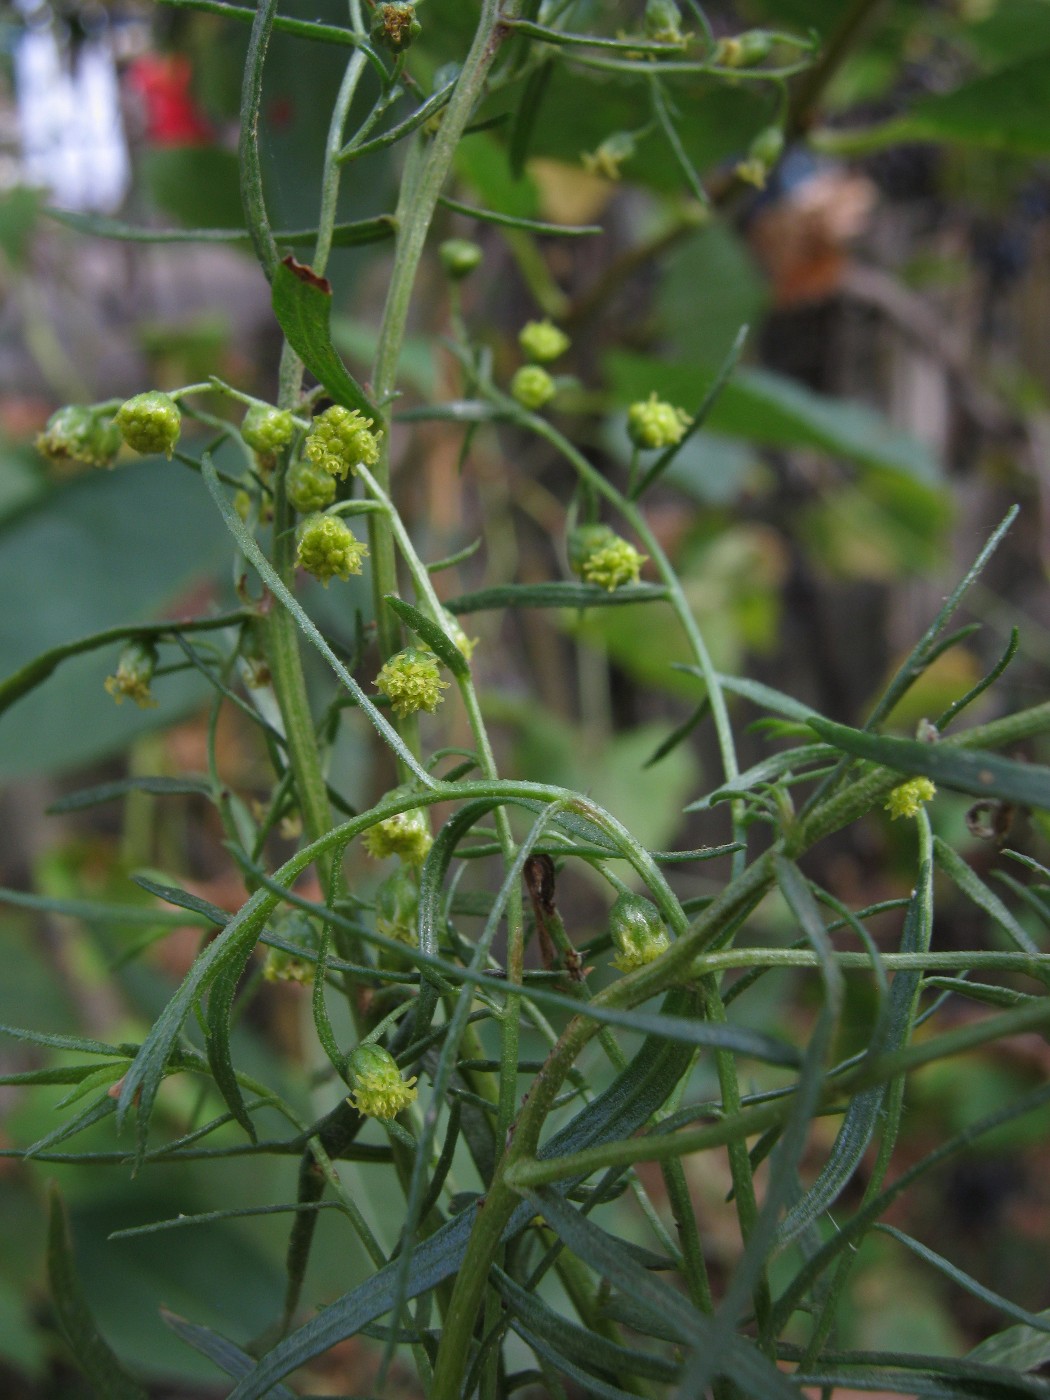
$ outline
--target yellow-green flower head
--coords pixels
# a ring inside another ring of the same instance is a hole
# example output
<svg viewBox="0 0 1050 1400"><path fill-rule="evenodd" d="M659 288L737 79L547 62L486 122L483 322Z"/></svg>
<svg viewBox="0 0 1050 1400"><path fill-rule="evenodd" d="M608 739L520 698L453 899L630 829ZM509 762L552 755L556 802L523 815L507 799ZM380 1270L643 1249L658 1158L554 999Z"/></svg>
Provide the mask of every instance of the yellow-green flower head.
<svg viewBox="0 0 1050 1400"><path fill-rule="evenodd" d="M512 379L510 386L511 395L519 403L531 411L538 411L556 394L556 387L549 373L539 365L527 364L518 369Z"/></svg>
<svg viewBox="0 0 1050 1400"><path fill-rule="evenodd" d="M368 1043L358 1046L348 1062L353 1085L349 1101L360 1114L386 1120L392 1119L418 1098L415 1076L405 1080L390 1052L378 1045Z"/></svg>
<svg viewBox="0 0 1050 1400"><path fill-rule="evenodd" d="M439 248L439 254L445 274L454 281L462 280L475 270L482 261L483 253L479 245L467 239L454 238L443 241Z"/></svg>
<svg viewBox="0 0 1050 1400"><path fill-rule="evenodd" d="M377 4L373 13L370 29L370 36L373 43L387 48L396 54L403 52L422 33L422 28L415 14L415 6L407 0L389 0L389 2Z"/></svg>
<svg viewBox="0 0 1050 1400"><path fill-rule="evenodd" d="M170 459L181 433L181 415L177 404L169 395L160 391L148 391L135 396L124 403L117 412L116 421L125 442L136 451L145 454L164 453Z"/></svg>
<svg viewBox="0 0 1050 1400"><path fill-rule="evenodd" d="M294 416L288 411L261 403L250 405L243 418L240 431L244 442L255 452L265 455L274 454L290 442L295 432Z"/></svg>
<svg viewBox="0 0 1050 1400"><path fill-rule="evenodd" d="M411 869L404 864L399 864L397 868L381 882L376 891L375 901L377 930L384 935L412 947L418 946L418 888L416 878Z"/></svg>
<svg viewBox="0 0 1050 1400"><path fill-rule="evenodd" d="M612 965L622 972L630 972L655 960L670 946L670 940L656 906L646 898L625 892L617 898L610 912L609 930L618 953Z"/></svg>
<svg viewBox="0 0 1050 1400"><path fill-rule="evenodd" d="M541 363L548 363L558 358L567 351L571 343L569 337L549 320L530 321L521 330L518 337L520 347L529 360Z"/></svg>
<svg viewBox="0 0 1050 1400"><path fill-rule="evenodd" d="M417 647L406 647L385 662L376 679L376 688L388 698L395 713L401 717L422 711L434 713L444 697L440 694L449 684L441 679L438 662L433 653Z"/></svg>
<svg viewBox="0 0 1050 1400"><path fill-rule="evenodd" d="M336 479L321 466L307 459L303 459L292 464L286 473L285 486L287 498L295 510L302 514L321 511L334 502L336 494Z"/></svg>
<svg viewBox="0 0 1050 1400"><path fill-rule="evenodd" d="M634 136L628 132L617 132L607 137L594 153L583 153L581 160L586 171L614 181L621 179L621 165L635 154L636 144Z"/></svg>
<svg viewBox="0 0 1050 1400"><path fill-rule="evenodd" d="M125 699L131 699L141 708L155 707L157 703L149 689L157 663L157 650L149 641L132 641L121 650L116 672L105 680L104 687L119 706Z"/></svg>
<svg viewBox="0 0 1050 1400"><path fill-rule="evenodd" d="M642 565L648 556L642 554L631 544L604 525L587 525L576 528L570 535L568 545L569 562L574 572L586 582L595 584L611 592L624 585L638 582Z"/></svg>
<svg viewBox="0 0 1050 1400"><path fill-rule="evenodd" d="M470 661L479 640L478 638L469 638L462 627L456 615L446 609L442 609L447 630L451 636L454 644L467 661Z"/></svg>
<svg viewBox="0 0 1050 1400"><path fill-rule="evenodd" d="M890 791L885 804L885 808L894 820L903 817L912 818L918 815L924 804L930 801L936 794L935 784L929 779L924 777L917 777L897 786Z"/></svg>
<svg viewBox="0 0 1050 1400"><path fill-rule="evenodd" d="M660 42L682 44L684 37L681 28L681 12L675 0L648 0L644 16L645 31L647 38Z"/></svg>
<svg viewBox="0 0 1050 1400"><path fill-rule="evenodd" d="M54 412L35 441L36 450L56 464L75 461L98 467L109 467L113 465L122 443L122 436L119 426L113 421L111 410L99 411L87 405L67 405Z"/></svg>
<svg viewBox="0 0 1050 1400"><path fill-rule="evenodd" d="M282 949L268 948L262 971L263 979L270 982L289 982L305 986L313 985L315 977L315 964L310 960L295 956Z"/></svg>
<svg viewBox="0 0 1050 1400"><path fill-rule="evenodd" d="M367 546L357 538L343 520L334 515L315 514L306 518L300 525L296 561L297 565L320 580L326 588L332 577L345 579L362 572L362 561L368 554Z"/></svg>
<svg viewBox="0 0 1050 1400"><path fill-rule="evenodd" d="M307 457L333 476L345 480L359 462L368 467L375 465L379 456L378 436L372 431L373 419L365 418L357 409L349 409L341 405L333 405L313 420L305 442L304 450Z"/></svg>
<svg viewBox="0 0 1050 1400"><path fill-rule="evenodd" d="M735 172L738 178L760 189L765 187L769 172L779 159L784 149L784 132L779 126L770 126L759 132L749 145L747 158L736 165Z"/></svg>
<svg viewBox="0 0 1050 1400"><path fill-rule="evenodd" d="M629 437L636 446L643 449L661 449L677 445L693 420L684 410L658 398L655 390L647 400L634 403L629 407L627 426Z"/></svg>
<svg viewBox="0 0 1050 1400"><path fill-rule="evenodd" d="M425 860L433 841L430 831L427 813L423 808L411 808L374 824L364 833L363 840L367 852L373 859L382 859L396 855L408 865L420 865ZM400 787L387 794L388 798L408 794L411 789Z"/></svg>
<svg viewBox="0 0 1050 1400"><path fill-rule="evenodd" d="M723 38L717 43L714 53L714 62L719 65L732 68L749 67L761 62L769 55L774 43L774 37L770 32L759 30L751 30L732 37Z"/></svg>

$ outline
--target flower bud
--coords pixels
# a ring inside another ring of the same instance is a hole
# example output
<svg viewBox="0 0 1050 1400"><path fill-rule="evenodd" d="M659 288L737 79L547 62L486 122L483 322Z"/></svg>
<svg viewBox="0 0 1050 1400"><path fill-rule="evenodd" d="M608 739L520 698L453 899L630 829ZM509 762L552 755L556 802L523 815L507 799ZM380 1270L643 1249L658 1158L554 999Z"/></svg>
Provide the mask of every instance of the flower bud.
<svg viewBox="0 0 1050 1400"><path fill-rule="evenodd" d="M392 1055L383 1047L369 1042L358 1046L350 1058L348 1068L354 1085L348 1100L360 1114L386 1120L393 1119L418 1097L415 1076L406 1080L402 1075Z"/></svg>
<svg viewBox="0 0 1050 1400"><path fill-rule="evenodd" d="M681 12L675 0L647 0L644 16L644 25L647 38L659 42L680 44L685 40L681 28Z"/></svg>
<svg viewBox="0 0 1050 1400"><path fill-rule="evenodd" d="M442 699L441 691L449 686L441 679L437 658L429 651L415 647L406 647L384 663L376 679L376 688L388 698L395 713L401 717L422 711L434 713Z"/></svg>
<svg viewBox="0 0 1050 1400"><path fill-rule="evenodd" d="M334 502L336 494L336 479L321 466L305 458L292 464L286 473L285 486L287 499L296 511L302 514L321 511Z"/></svg>
<svg viewBox="0 0 1050 1400"><path fill-rule="evenodd" d="M571 343L569 337L549 320L538 321L529 321L519 333L519 345L529 360L541 363L548 363L558 358L567 351Z"/></svg>
<svg viewBox="0 0 1050 1400"><path fill-rule="evenodd" d="M654 390L648 400L637 402L629 406L627 425L628 434L632 442L641 449L660 449L676 445L680 442L692 420L685 411L657 398Z"/></svg>
<svg viewBox="0 0 1050 1400"><path fill-rule="evenodd" d="M609 918L609 930L619 954L613 959L613 966L623 972L630 972L655 960L670 946L670 940L656 906L649 899L625 892L619 896L612 907Z"/></svg>
<svg viewBox="0 0 1050 1400"><path fill-rule="evenodd" d="M775 38L770 32L759 30L751 30L736 36L724 38L717 43L714 53L714 63L731 68L750 67L763 61L771 52Z"/></svg>
<svg viewBox="0 0 1050 1400"><path fill-rule="evenodd" d="M635 547L604 525L585 525L572 530L568 542L568 555L571 569L586 582L596 584L610 592L621 586L638 581L642 565L648 556L642 555Z"/></svg>
<svg viewBox="0 0 1050 1400"><path fill-rule="evenodd" d="M274 454L291 441L295 431L294 416L288 411L260 403L249 406L243 418L240 431L245 443L254 451L263 455Z"/></svg>
<svg viewBox="0 0 1050 1400"><path fill-rule="evenodd" d="M304 447L305 456L333 476L345 480L359 461L370 467L378 461L379 453L378 437L372 430L373 420L366 418L356 409L349 409L341 405L333 405L313 420Z"/></svg>
<svg viewBox="0 0 1050 1400"><path fill-rule="evenodd" d="M593 153L583 153L581 160L587 172L615 181L621 178L621 165L636 153L636 140L631 132L616 132L607 137Z"/></svg>
<svg viewBox="0 0 1050 1400"><path fill-rule="evenodd" d="M105 680L104 687L119 706L125 698L131 699L141 708L155 707L157 703L151 693L150 686L157 663L157 650L151 642L136 640L128 643L120 653L116 672Z"/></svg>
<svg viewBox="0 0 1050 1400"><path fill-rule="evenodd" d="M770 170L780 158L784 145L784 134L782 128L776 125L765 128L757 134L749 146L747 158L736 165L735 172L738 178L760 189L764 188Z"/></svg>
<svg viewBox="0 0 1050 1400"><path fill-rule="evenodd" d="M483 257L482 249L475 243L466 239L455 238L443 241L438 250L444 271L449 278L455 281L464 279L478 267Z"/></svg>
<svg viewBox="0 0 1050 1400"><path fill-rule="evenodd" d="M170 459L180 436L181 416L178 406L172 397L160 391L148 391L135 396L124 403L117 412L116 421L126 443L135 450L143 454L163 453Z"/></svg>
<svg viewBox="0 0 1050 1400"><path fill-rule="evenodd" d="M36 450L56 464L75 461L98 467L112 466L121 447L122 437L120 429L114 421L110 410L100 410L84 405L67 405L53 413L35 442Z"/></svg>
<svg viewBox="0 0 1050 1400"><path fill-rule="evenodd" d="M315 514L304 519L299 530L296 564L320 580L326 588L333 576L346 580L352 575L362 573L362 562L368 553L367 546L356 538L351 529L338 516Z"/></svg>
<svg viewBox="0 0 1050 1400"><path fill-rule="evenodd" d="M917 777L897 786L890 791L884 805L893 820L903 817L912 818L918 815L925 803L929 802L936 794L936 787L930 779L923 777Z"/></svg>
<svg viewBox="0 0 1050 1400"><path fill-rule="evenodd" d="M376 823L364 833L363 841L368 854L376 860L395 855L408 865L421 865L433 844L426 810L417 807L409 809ZM406 787L400 787L387 794L388 799L406 795L412 790Z"/></svg>
<svg viewBox="0 0 1050 1400"><path fill-rule="evenodd" d="M415 5L402 0L376 4L370 27L370 35L372 42L387 48L396 54L403 52L422 33L422 28L415 15Z"/></svg>
<svg viewBox="0 0 1050 1400"><path fill-rule="evenodd" d="M417 931L419 894L415 876L405 864L399 864L397 868L381 882L376 891L375 900L377 930L384 935L412 947L418 946L418 935Z"/></svg>
<svg viewBox="0 0 1050 1400"><path fill-rule="evenodd" d="M536 411L543 407L556 393L556 387L550 375L541 366L529 364L518 369L510 383L510 391L513 398L529 410Z"/></svg>

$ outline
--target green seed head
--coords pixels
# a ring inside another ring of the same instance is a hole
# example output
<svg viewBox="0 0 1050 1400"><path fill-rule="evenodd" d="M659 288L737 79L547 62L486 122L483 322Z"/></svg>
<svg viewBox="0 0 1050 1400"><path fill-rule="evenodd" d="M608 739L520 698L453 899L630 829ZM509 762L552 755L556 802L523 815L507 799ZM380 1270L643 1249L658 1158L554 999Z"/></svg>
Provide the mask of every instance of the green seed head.
<svg viewBox="0 0 1050 1400"><path fill-rule="evenodd" d="M370 36L373 43L383 46L395 53L401 53L415 41L423 30L415 14L415 5L403 1L399 3L379 3L374 10L370 28Z"/></svg>
<svg viewBox="0 0 1050 1400"><path fill-rule="evenodd" d="M431 652L415 647L407 647L384 663L376 679L376 688L388 698L396 714L401 717L422 711L434 713L443 697L441 693L449 684L441 679L437 659Z"/></svg>
<svg viewBox="0 0 1050 1400"><path fill-rule="evenodd" d="M656 906L646 898L632 894L620 894L610 912L609 930L619 954L613 959L613 966L624 972L630 972L655 960L670 946L670 940Z"/></svg>
<svg viewBox="0 0 1050 1400"><path fill-rule="evenodd" d="M692 420L685 411L659 399L654 391L647 400L634 403L629 407L627 427L630 439L638 447L644 449L660 449L675 445L680 442Z"/></svg>
<svg viewBox="0 0 1050 1400"><path fill-rule="evenodd" d="M421 865L433 844L426 811L421 808L411 808L374 824L364 834L363 841L368 854L375 859L383 859L395 855L408 865ZM411 790L402 786L389 793L387 797L407 795Z"/></svg>
<svg viewBox="0 0 1050 1400"><path fill-rule="evenodd" d="M349 1101L360 1114L386 1120L394 1118L418 1097L415 1076L406 1080L402 1075L392 1055L381 1046L368 1043L358 1046L350 1058L348 1066L353 1086Z"/></svg>
<svg viewBox="0 0 1050 1400"><path fill-rule="evenodd" d="M241 435L246 444L254 451L263 455L274 454L290 442L295 432L295 423L291 413L266 404L253 404L247 410L241 424Z"/></svg>
<svg viewBox="0 0 1050 1400"><path fill-rule="evenodd" d="M321 511L334 502L336 494L336 479L321 466L307 459L292 463L287 472L285 486L287 498L296 511L302 514Z"/></svg>
<svg viewBox="0 0 1050 1400"><path fill-rule="evenodd" d="M149 689L157 663L157 650L150 641L132 641L127 644L120 653L116 672L105 680L104 687L119 706L125 699L131 699L141 708L155 707L157 703Z"/></svg>
<svg viewBox="0 0 1050 1400"><path fill-rule="evenodd" d="M367 546L356 538L350 528L337 516L315 514L306 518L300 526L296 561L297 565L320 580L326 588L332 577L345 579L362 572L362 562L368 553Z"/></svg>
<svg viewBox="0 0 1050 1400"><path fill-rule="evenodd" d="M378 436L372 432L373 420L366 418L357 410L334 404L313 420L304 445L305 456L333 476L345 480L360 461L370 468L378 461L379 451Z"/></svg>
<svg viewBox="0 0 1050 1400"><path fill-rule="evenodd" d="M519 344L524 354L532 361L546 363L555 360L567 351L571 343L569 337L549 320L527 322L519 334Z"/></svg>
<svg viewBox="0 0 1050 1400"><path fill-rule="evenodd" d="M572 530L568 542L569 567L586 582L596 584L610 592L621 586L638 581L642 565L648 556L642 555L635 547L604 525L584 525Z"/></svg>
<svg viewBox="0 0 1050 1400"><path fill-rule="evenodd" d="M90 406L80 405L67 405L51 415L44 429L36 438L35 446L40 453L56 464L75 461L98 467L109 467L113 465L122 443L122 435L109 410L100 411Z"/></svg>
<svg viewBox="0 0 1050 1400"><path fill-rule="evenodd" d="M181 415L177 404L169 395L160 391L147 391L126 401L117 412L116 421L126 443L135 450L143 454L163 453L170 459L181 433Z"/></svg>
<svg viewBox="0 0 1050 1400"><path fill-rule="evenodd" d="M475 243L466 239L455 238L444 241L440 246L439 253L445 274L454 281L462 280L475 270L481 262L483 256L482 249Z"/></svg>
<svg viewBox="0 0 1050 1400"><path fill-rule="evenodd" d="M511 382L510 391L513 398L529 410L536 411L543 407L556 393L556 387L550 375L540 365L528 364L518 369Z"/></svg>

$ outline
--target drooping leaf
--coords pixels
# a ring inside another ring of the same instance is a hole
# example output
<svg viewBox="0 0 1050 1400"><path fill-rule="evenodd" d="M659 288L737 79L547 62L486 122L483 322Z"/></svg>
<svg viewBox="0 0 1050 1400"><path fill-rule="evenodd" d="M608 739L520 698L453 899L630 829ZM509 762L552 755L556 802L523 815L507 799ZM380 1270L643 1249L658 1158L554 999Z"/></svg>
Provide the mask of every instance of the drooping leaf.
<svg viewBox="0 0 1050 1400"><path fill-rule="evenodd" d="M379 413L347 370L333 346L329 326L332 298L331 286L325 279L317 276L310 268L287 256L275 269L272 284L272 297L274 313L290 345L335 402L359 411L374 422L380 418Z"/></svg>

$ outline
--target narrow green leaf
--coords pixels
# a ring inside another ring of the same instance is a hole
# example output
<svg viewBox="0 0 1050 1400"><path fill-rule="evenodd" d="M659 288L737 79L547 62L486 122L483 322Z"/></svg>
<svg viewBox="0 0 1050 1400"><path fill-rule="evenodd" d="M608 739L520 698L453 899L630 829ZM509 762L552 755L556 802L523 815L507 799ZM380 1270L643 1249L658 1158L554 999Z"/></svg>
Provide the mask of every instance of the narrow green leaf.
<svg viewBox="0 0 1050 1400"><path fill-rule="evenodd" d="M199 1226L229 1219L305 1211L334 1210L340 1211L344 1208L337 1201L317 1202L305 1205L301 1202L252 1207L239 1207L193 1214L181 1214L175 1217L152 1222L148 1224L114 1231L107 1236L107 1240L114 1241L149 1235L186 1227Z"/></svg>
<svg viewBox="0 0 1050 1400"><path fill-rule="evenodd" d="M480 611L509 608L579 608L617 606L635 603L665 600L668 595L664 586L642 583L621 587L610 592L596 585L556 581L539 584L497 586L454 598L444 603L448 610L458 615Z"/></svg>
<svg viewBox="0 0 1050 1400"><path fill-rule="evenodd" d="M1032 994L1022 993L1000 985L974 982L964 977L928 976L923 979L922 988L935 988L966 997L988 1005L1005 1008L1017 1007L1036 999Z"/></svg>
<svg viewBox="0 0 1050 1400"><path fill-rule="evenodd" d="M747 699L759 707L792 720L807 724L816 715L812 709L770 686L741 677L733 677L719 673L717 677L720 688ZM675 663L674 669L703 678L701 669L689 664Z"/></svg>
<svg viewBox="0 0 1050 1400"><path fill-rule="evenodd" d="M0 1025L0 1033L15 1039L50 1048L63 1049L89 1054L112 1055L121 1055L125 1049L135 1047L124 1047L83 1037L64 1035Z"/></svg>
<svg viewBox="0 0 1050 1400"><path fill-rule="evenodd" d="M800 746L776 753L754 765L739 775L730 783L722 786L683 809L687 812L707 809L720 802L746 794L761 784L772 782L788 773L799 779L806 777L802 770L814 763L825 762L834 755L834 750L825 744Z"/></svg>
<svg viewBox="0 0 1050 1400"><path fill-rule="evenodd" d="M535 67L526 80L512 123L507 144L508 162L512 176L516 181L523 175L534 128L554 66L553 60L549 59Z"/></svg>
<svg viewBox="0 0 1050 1400"><path fill-rule="evenodd" d="M248 946L241 957L229 960L212 982L208 1000L206 1020L206 1049L209 1066L217 1088L236 1122L243 1128L252 1142L257 1140L254 1124L247 1110L236 1076L230 1043L233 1005L238 985L254 947Z"/></svg>
<svg viewBox="0 0 1050 1400"><path fill-rule="evenodd" d="M467 678L470 674L469 663L441 626L408 602L393 594L387 594L384 599L388 605L419 637L458 679Z"/></svg>
<svg viewBox="0 0 1050 1400"><path fill-rule="evenodd" d="M0 888L0 903L81 920L90 924L103 924L119 926L143 925L166 926L182 926L188 923L201 922L200 918L189 918L166 910L149 908L142 905L105 904L87 900L65 899L39 896L24 892Z"/></svg>
<svg viewBox="0 0 1050 1400"><path fill-rule="evenodd" d="M882 765L908 776L926 776L942 786L982 797L994 797L1039 809L1050 809L1050 769L1040 765L1015 762L986 751L963 749L955 745L932 743L872 734L835 723L811 714L806 722L820 737L843 751Z"/></svg>
<svg viewBox="0 0 1050 1400"><path fill-rule="evenodd" d="M211 795L211 783L208 777L187 775L179 777L147 776L134 776L74 792L55 801L47 808L48 814L53 815L82 810L116 800L134 791L140 791L159 796L192 794L197 795Z"/></svg>
<svg viewBox="0 0 1050 1400"><path fill-rule="evenodd" d="M684 741L710 710L710 700L706 694L689 716L662 741L648 758L643 766L647 769L653 766L667 756Z"/></svg>
<svg viewBox="0 0 1050 1400"><path fill-rule="evenodd" d="M1041 950L1003 902L998 897L955 852L939 837L934 837L934 853L937 864L969 898L991 918L1007 935L1013 944L1027 953L1038 956Z"/></svg>
<svg viewBox="0 0 1050 1400"><path fill-rule="evenodd" d="M161 1307L160 1314L167 1326L196 1351L210 1360L222 1371L235 1379L239 1379L250 1372L255 1363L254 1358L226 1338L209 1328L189 1322L166 1309ZM266 1393L270 1400L296 1400L294 1393L282 1385L276 1384Z"/></svg>
<svg viewBox="0 0 1050 1400"><path fill-rule="evenodd" d="M58 1325L72 1353L73 1359L99 1400L148 1400L146 1390L130 1377L97 1329L83 1290L76 1275L74 1255L64 1208L58 1189L52 1184L50 1195L47 1261L48 1279Z"/></svg>
<svg viewBox="0 0 1050 1400"><path fill-rule="evenodd" d="M168 903L199 915L206 921L219 927L224 927L231 917L229 913L199 896L179 887L159 882L142 872L136 872L130 876L131 881L141 888Z"/></svg>
<svg viewBox="0 0 1050 1400"><path fill-rule="evenodd" d="M272 283L272 296L274 313L289 343L306 366L336 402L361 413L375 422L382 416L349 373L332 344L329 324L332 297L330 284L307 267L288 257L276 264Z"/></svg>
<svg viewBox="0 0 1050 1400"><path fill-rule="evenodd" d="M228 244L251 247L251 239L247 230L234 228L161 229L134 225L102 216L57 209L43 209L42 213L47 217L75 231L92 237L150 244L195 243ZM336 224L332 236L333 246L343 247L359 246L393 238L398 224L392 215L382 215L361 221ZM274 231L275 242L291 246L311 246L316 242L317 228Z"/></svg>
<svg viewBox="0 0 1050 1400"><path fill-rule="evenodd" d="M483 543L483 536L479 535L476 539L460 550L439 560L426 564L428 574L436 573L454 567L470 558L476 553Z"/></svg>
<svg viewBox="0 0 1050 1400"><path fill-rule="evenodd" d="M532 1349L536 1355L548 1361L558 1371L581 1387L582 1393L597 1400L635 1400L635 1392L629 1392L594 1374L592 1370L578 1365L566 1356L551 1340L553 1334L549 1331L538 1333L516 1318L510 1325Z"/></svg>
<svg viewBox="0 0 1050 1400"><path fill-rule="evenodd" d="M582 237L603 233L602 225L570 225L546 222L497 212L468 205L443 195L438 201L442 206L462 215L484 222L541 235L568 237Z"/></svg>
<svg viewBox="0 0 1050 1400"><path fill-rule="evenodd" d="M1015 1326L1004 1330L986 1339L967 1354L968 1360L1009 1367L1022 1371L1031 1371L1043 1366L1050 1360L1050 1340L1044 1325L1050 1321L1050 1309L1037 1315L1041 1324L1039 1329L1024 1325Z"/></svg>

